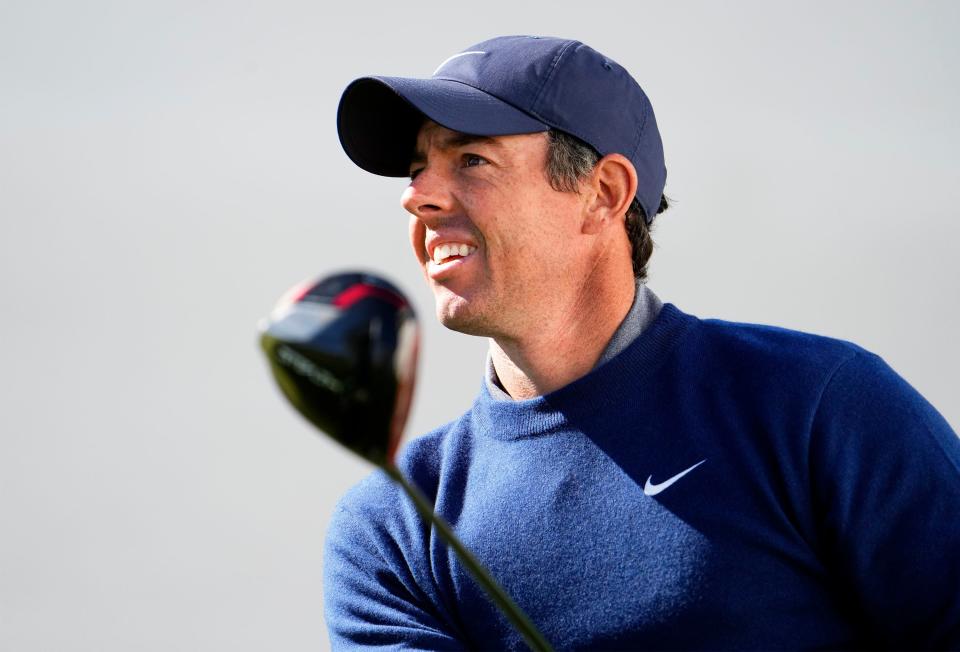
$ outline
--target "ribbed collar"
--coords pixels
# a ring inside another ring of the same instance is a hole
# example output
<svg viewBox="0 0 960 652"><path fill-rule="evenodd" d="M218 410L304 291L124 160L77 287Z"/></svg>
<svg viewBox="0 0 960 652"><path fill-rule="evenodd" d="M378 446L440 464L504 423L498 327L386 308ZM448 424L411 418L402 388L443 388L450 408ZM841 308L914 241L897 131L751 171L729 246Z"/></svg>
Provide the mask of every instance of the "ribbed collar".
<svg viewBox="0 0 960 652"><path fill-rule="evenodd" d="M549 394L527 400L498 400L491 395L485 378L473 408L474 432L504 440L543 434L567 427L571 419L586 418L623 400L628 393L634 396L638 387L655 373L684 335L698 320L668 303L662 308L654 321L620 353L605 363L599 365L586 375Z"/></svg>

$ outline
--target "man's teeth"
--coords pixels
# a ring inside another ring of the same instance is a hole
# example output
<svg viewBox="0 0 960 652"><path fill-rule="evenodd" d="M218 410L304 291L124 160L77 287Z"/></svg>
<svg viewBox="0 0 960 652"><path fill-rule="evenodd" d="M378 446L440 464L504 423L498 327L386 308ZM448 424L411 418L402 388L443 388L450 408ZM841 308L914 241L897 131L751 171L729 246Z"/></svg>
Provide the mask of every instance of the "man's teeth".
<svg viewBox="0 0 960 652"><path fill-rule="evenodd" d="M451 256L467 256L475 251L476 247L461 243L451 243L437 246L434 250L433 255L434 262L438 264Z"/></svg>

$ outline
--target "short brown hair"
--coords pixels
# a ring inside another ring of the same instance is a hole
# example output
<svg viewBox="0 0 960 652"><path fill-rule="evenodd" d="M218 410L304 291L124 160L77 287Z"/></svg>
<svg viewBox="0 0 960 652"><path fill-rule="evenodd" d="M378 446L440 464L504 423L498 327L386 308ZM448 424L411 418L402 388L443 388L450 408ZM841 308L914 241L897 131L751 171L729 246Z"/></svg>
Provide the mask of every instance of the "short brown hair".
<svg viewBox="0 0 960 652"><path fill-rule="evenodd" d="M591 173L601 157L597 151L579 139L565 132L551 129L548 133L549 143L547 173L550 184L555 190L563 192L577 192L581 180ZM652 254L654 245L644 209L635 196L625 215L625 228L632 247L632 260L634 276L639 280L645 280L647 276L647 264ZM662 195L657 214L661 213L669 207L667 198Z"/></svg>

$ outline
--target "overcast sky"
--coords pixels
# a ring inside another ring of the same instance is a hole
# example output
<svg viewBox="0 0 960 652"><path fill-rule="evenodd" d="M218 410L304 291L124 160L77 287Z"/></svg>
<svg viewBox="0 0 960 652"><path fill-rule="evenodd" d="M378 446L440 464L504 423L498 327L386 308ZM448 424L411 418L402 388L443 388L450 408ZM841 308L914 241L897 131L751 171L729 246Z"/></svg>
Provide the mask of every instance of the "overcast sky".
<svg viewBox="0 0 960 652"><path fill-rule="evenodd" d="M480 384L486 342L442 330L406 240L406 217L398 203L404 180L374 177L352 166L338 144L334 120L339 95L350 79L367 74L427 76L449 55L496 34L526 33L578 38L626 66L652 98L664 140L673 208L658 221L650 285L662 298L697 316L775 324L852 340L881 355L938 407L956 429L960 424L959 275L956 266L960 199L960 4L952 2L834 2L373 3L5 0L0 6L0 370L0 650L321 650L327 647L321 600L321 549L327 521L338 496L372 469L311 430L280 398L256 345L256 323L290 285L306 277L354 268L377 270L406 289L423 322L422 359L409 436L429 430L464 411Z"/></svg>

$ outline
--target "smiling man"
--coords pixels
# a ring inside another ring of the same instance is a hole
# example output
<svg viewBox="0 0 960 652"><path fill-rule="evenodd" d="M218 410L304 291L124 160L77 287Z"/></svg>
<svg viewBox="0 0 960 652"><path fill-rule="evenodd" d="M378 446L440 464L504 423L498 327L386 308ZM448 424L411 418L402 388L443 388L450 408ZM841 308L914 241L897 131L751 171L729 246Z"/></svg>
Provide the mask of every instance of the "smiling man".
<svg viewBox="0 0 960 652"><path fill-rule="evenodd" d="M576 192L557 192L548 179L549 137L544 133L489 137L469 137L429 121L420 128L411 167L411 183L401 201L410 214L411 242L434 292L438 319L450 329L493 338L492 356L500 380L514 398L527 398L552 392L589 371L630 307L635 289L629 241L622 221L638 187L634 168L624 156L615 153L604 158Z"/></svg>
<svg viewBox="0 0 960 652"><path fill-rule="evenodd" d="M648 225L666 208L664 151L650 102L626 69L580 42L514 35L490 39L449 58L427 79L368 77L352 82L342 97L337 121L342 144L354 162L375 174L411 177L401 202L410 215L410 242L435 297L437 318L454 331L491 338L487 373L476 401L464 416L410 443L398 463L555 646L586 649L951 647L960 645L960 442L939 414L879 358L851 343L769 327L699 319L661 301L643 282L652 246ZM522 641L389 480L377 472L344 496L331 523L325 555L325 609L334 648L372 646L421 649L522 649Z"/></svg>

